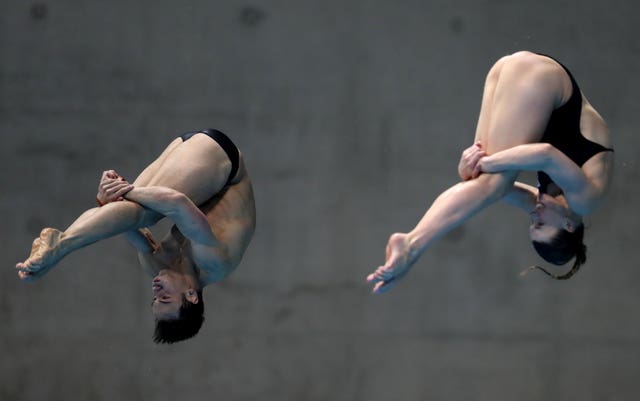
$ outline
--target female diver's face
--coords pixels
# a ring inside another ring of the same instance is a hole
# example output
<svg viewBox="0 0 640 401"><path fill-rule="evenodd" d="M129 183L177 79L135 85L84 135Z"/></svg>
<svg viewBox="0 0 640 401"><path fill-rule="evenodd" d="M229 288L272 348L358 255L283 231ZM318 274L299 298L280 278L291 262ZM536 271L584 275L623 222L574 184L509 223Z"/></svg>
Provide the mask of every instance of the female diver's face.
<svg viewBox="0 0 640 401"><path fill-rule="evenodd" d="M534 208L530 213L531 223L529 230L532 241L549 243L559 230L564 229L571 231L573 226L570 219L570 211L563 199L557 199L547 194L540 194Z"/></svg>

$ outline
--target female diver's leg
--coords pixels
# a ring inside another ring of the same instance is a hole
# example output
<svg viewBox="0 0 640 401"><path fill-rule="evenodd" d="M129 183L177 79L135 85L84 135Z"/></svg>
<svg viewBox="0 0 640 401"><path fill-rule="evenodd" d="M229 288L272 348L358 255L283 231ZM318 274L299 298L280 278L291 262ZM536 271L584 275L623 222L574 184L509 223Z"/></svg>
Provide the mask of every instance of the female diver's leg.
<svg viewBox="0 0 640 401"><path fill-rule="evenodd" d="M489 71L485 84L475 140L480 142L488 155L522 144L540 142L552 112L571 96L571 83L563 68L548 58L529 52L519 52L499 59Z"/></svg>
<svg viewBox="0 0 640 401"><path fill-rule="evenodd" d="M502 59L492 68L486 82L476 137L489 154L517 145L539 141L553 110L562 100L562 87L552 63L547 63L531 53L518 53ZM385 292L400 278L404 276L422 253L436 240L506 194L517 177L518 172L506 172L498 174L485 174L475 179L458 183L438 196L422 218L411 232L393 234L388 241L385 264L368 276L368 281L375 283L374 292Z"/></svg>

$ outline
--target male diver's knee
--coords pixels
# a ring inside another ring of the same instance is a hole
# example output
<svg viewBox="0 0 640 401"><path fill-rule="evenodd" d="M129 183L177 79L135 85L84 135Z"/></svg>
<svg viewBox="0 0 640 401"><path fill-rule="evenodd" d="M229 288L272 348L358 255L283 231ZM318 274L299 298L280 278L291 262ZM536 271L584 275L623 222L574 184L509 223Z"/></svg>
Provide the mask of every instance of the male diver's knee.
<svg viewBox="0 0 640 401"><path fill-rule="evenodd" d="M126 200L115 203L120 210L127 215L130 220L135 226L142 227L146 227L157 223L162 217L160 214L135 202Z"/></svg>
<svg viewBox="0 0 640 401"><path fill-rule="evenodd" d="M148 227L154 225L164 217L159 213L152 210L141 207L140 216L138 220L144 227Z"/></svg>

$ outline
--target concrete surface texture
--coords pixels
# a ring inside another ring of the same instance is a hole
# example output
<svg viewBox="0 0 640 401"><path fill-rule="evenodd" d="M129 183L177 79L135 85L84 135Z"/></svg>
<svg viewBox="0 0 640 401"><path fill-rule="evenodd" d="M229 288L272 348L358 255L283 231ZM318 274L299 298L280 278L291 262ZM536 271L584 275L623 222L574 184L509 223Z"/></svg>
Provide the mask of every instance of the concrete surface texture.
<svg viewBox="0 0 640 401"><path fill-rule="evenodd" d="M1 1L0 8L1 261L0 280L0 401L66 400L397 401L448 400L604 401L637 400L640 392L640 274L636 253L640 197L638 159L640 44L637 2L464 0L229 1ZM404 281L385 296L372 296L363 278L384 260L384 247L391 232L410 230L439 192L457 181L456 167L461 150L472 143L485 73L497 58L524 48L554 55L571 69L588 98L602 114L613 133L616 160L615 183L605 207L587 220L588 264L569 282L553 282L541 274L518 275L522 269L538 261L527 239L528 217L505 205L496 205L448 235L427 251ZM153 345L149 281L137 268L134 251L118 237L73 253L42 281L28 286L18 280L12 266L27 257L31 241L44 226L63 228L93 203L100 172L111 167L131 178L179 132L211 126L227 132L242 149L255 185L258 216L257 232L240 268L228 281L206 289L207 321L196 339L170 347Z"/></svg>

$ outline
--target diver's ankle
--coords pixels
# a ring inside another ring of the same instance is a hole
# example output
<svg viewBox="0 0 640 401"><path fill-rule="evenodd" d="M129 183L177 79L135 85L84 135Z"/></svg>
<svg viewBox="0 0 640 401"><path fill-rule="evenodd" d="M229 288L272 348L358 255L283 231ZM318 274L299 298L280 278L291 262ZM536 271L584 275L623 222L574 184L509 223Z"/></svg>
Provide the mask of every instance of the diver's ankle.
<svg viewBox="0 0 640 401"><path fill-rule="evenodd" d="M407 256L410 261L414 261L422 254L423 250L423 246L420 242L420 238L413 232L407 233L405 238L407 250Z"/></svg>

